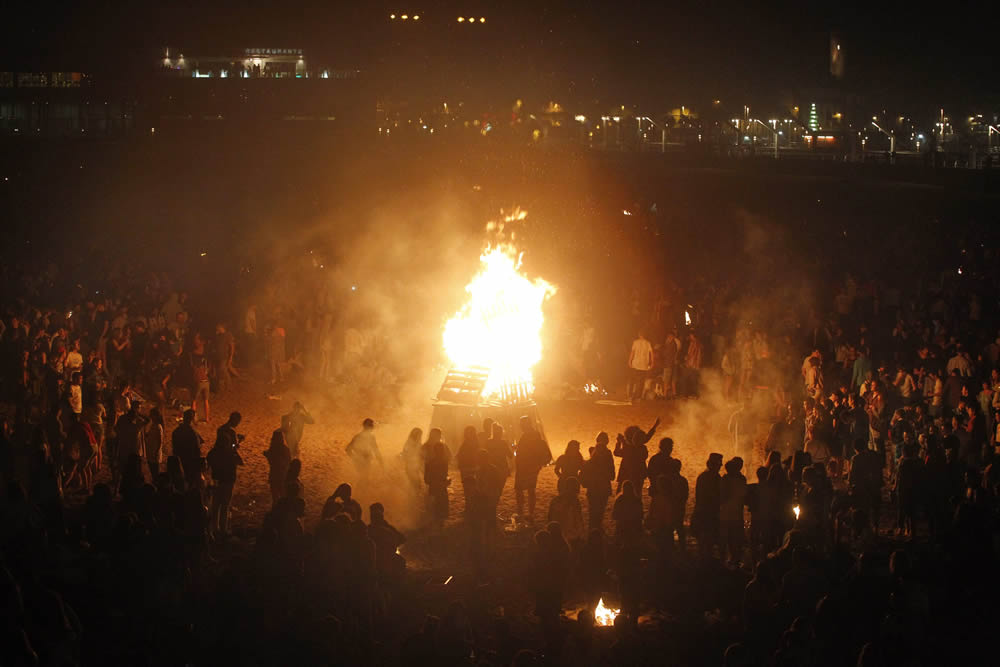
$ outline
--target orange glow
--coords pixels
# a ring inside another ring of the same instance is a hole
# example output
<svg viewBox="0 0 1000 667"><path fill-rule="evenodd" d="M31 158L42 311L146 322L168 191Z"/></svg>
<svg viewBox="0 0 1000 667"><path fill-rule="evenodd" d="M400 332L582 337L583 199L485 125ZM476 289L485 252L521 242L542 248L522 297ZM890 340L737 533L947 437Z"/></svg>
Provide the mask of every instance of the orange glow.
<svg viewBox="0 0 1000 667"><path fill-rule="evenodd" d="M613 625L616 618L620 614L620 609L612 609L605 606L602 597L594 612L596 625L608 627Z"/></svg>
<svg viewBox="0 0 1000 667"><path fill-rule="evenodd" d="M443 348L452 363L459 368L479 367L489 369L489 376L483 391L483 398L503 397L518 393L518 387L530 393L533 389L532 369L542 358L541 333L544 321L543 303L557 291L555 287L541 278L529 279L521 270L522 255L512 242L503 238L504 228L525 218L524 211L516 211L499 223L490 223L488 230L497 232L500 239L496 244L488 244L480 258L480 271L465 288L469 299L446 324L443 336Z"/></svg>

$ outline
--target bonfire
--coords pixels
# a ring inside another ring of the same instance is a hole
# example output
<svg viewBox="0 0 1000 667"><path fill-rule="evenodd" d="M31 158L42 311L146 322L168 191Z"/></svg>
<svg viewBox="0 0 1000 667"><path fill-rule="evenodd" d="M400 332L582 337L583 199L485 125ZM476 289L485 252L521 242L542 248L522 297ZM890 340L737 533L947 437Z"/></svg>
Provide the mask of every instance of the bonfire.
<svg viewBox="0 0 1000 667"><path fill-rule="evenodd" d="M534 390L533 369L542 357L541 333L544 321L543 304L557 291L554 286L541 278L529 278L522 270L522 252L515 246L512 225L525 219L525 212L518 210L498 223L490 223L487 228L496 238L486 246L480 257L480 270L466 287L468 298L465 304L446 324L443 336L444 349L455 370L481 372L485 377L481 393L481 399L513 403L529 400Z"/></svg>
<svg viewBox="0 0 1000 667"><path fill-rule="evenodd" d="M602 597L594 611L595 622L597 626L602 626L609 627L614 625L614 622L621 610L619 609L613 609L605 606Z"/></svg>

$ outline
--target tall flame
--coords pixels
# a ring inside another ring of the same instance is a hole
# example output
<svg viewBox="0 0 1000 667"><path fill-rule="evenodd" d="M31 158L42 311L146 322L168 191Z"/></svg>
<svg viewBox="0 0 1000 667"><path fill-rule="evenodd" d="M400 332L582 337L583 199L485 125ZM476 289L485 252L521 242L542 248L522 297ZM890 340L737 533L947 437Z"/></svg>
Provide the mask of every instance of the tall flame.
<svg viewBox="0 0 1000 667"><path fill-rule="evenodd" d="M460 368L485 368L490 372L482 395L486 397L519 393L517 388L529 393L533 390L532 368L542 359L541 331L544 321L543 302L555 293L556 287L540 278L530 279L521 271L522 255L510 240L487 245L480 258L480 270L466 287L468 298L465 304L446 324L443 337L444 350L453 364ZM525 219L524 213L519 211L504 218L504 224L489 223L488 230L497 230L501 239L505 224Z"/></svg>

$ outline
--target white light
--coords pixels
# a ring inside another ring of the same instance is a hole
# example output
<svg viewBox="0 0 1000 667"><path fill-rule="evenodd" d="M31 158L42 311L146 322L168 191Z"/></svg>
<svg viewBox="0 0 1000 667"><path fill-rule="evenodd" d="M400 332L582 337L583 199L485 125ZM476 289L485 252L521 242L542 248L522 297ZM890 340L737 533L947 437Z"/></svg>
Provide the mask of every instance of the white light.
<svg viewBox="0 0 1000 667"><path fill-rule="evenodd" d="M690 315L688 311L685 311L685 324L686 326L690 326L692 322Z"/></svg>
<svg viewBox="0 0 1000 667"><path fill-rule="evenodd" d="M419 15L415 15L411 18L415 21L417 21L421 18L420 17Z"/></svg>
<svg viewBox="0 0 1000 667"><path fill-rule="evenodd" d="M202 252L201 251L200 256L203 257L207 256L207 252Z"/></svg>
<svg viewBox="0 0 1000 667"><path fill-rule="evenodd" d="M962 269L960 266L957 271L958 275L962 275Z"/></svg>
<svg viewBox="0 0 1000 667"><path fill-rule="evenodd" d="M403 20L407 20L409 17L408 15L404 14L399 17Z"/></svg>
<svg viewBox="0 0 1000 667"><path fill-rule="evenodd" d="M793 512L797 521L800 515L800 506L796 504L793 508Z"/></svg>
<svg viewBox="0 0 1000 667"><path fill-rule="evenodd" d="M357 290L357 286L356 285L352 285L351 287L351 291L355 291Z"/></svg>
<svg viewBox="0 0 1000 667"><path fill-rule="evenodd" d="M479 21L481 22L479 23L485 23L486 20L485 17L480 17Z"/></svg>
<svg viewBox="0 0 1000 667"><path fill-rule="evenodd" d="M390 18L391 20L395 20L396 16L395 14L390 14Z"/></svg>
<svg viewBox="0 0 1000 667"><path fill-rule="evenodd" d="M473 17L468 18L468 20L470 23L474 23L475 22L475 18Z"/></svg>
<svg viewBox="0 0 1000 667"><path fill-rule="evenodd" d="M631 216L632 214L631 212L627 210L623 210L623 215L627 216Z"/></svg>
<svg viewBox="0 0 1000 667"><path fill-rule="evenodd" d="M620 118L619 116L615 116L611 119L615 122L620 122Z"/></svg>
<svg viewBox="0 0 1000 667"><path fill-rule="evenodd" d="M463 17L458 17L457 20L460 24L461 23L465 21L465 18Z"/></svg>
<svg viewBox="0 0 1000 667"><path fill-rule="evenodd" d="M581 123L586 122L586 117L583 115L578 115L574 117L576 121Z"/></svg>

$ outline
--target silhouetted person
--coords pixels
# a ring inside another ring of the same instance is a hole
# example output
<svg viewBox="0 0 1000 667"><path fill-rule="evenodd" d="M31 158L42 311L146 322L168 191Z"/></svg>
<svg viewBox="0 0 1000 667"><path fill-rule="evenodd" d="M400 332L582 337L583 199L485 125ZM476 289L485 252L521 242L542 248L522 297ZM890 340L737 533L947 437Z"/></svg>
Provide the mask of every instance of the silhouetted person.
<svg viewBox="0 0 1000 667"><path fill-rule="evenodd" d="M668 505L666 512L669 522L666 530L669 542L672 546L674 533L677 533L678 547L683 552L686 544L686 532L684 522L689 494L689 483L681 474L682 462L677 459L671 458L666 465L666 470Z"/></svg>
<svg viewBox="0 0 1000 667"><path fill-rule="evenodd" d="M643 512L642 501L635 490L635 486L631 480L626 480L622 486L622 490L615 502L612 514L615 524L615 530L616 542L620 545L630 544L639 541L642 535L642 526Z"/></svg>
<svg viewBox="0 0 1000 667"><path fill-rule="evenodd" d="M172 434L172 454L178 458L183 469L185 481L189 489L196 489L200 491L202 487L202 454L201 447L203 439L194 429L193 425L196 415L195 410L189 409L184 411L182 424L177 427Z"/></svg>
<svg viewBox="0 0 1000 667"><path fill-rule="evenodd" d="M719 474L723 461L722 455L718 453L711 453L707 462L707 469L699 475L696 481L695 496L695 503L691 519L692 529L697 540L699 553L703 556L711 556L712 548L719 544L721 501L721 479Z"/></svg>
<svg viewBox="0 0 1000 667"><path fill-rule="evenodd" d="M646 444L651 438L661 421L658 417L649 431L644 432L637 426L633 425L628 427L624 434L619 434L616 443L614 454L622 459L618 472L618 478L617 491L621 490L624 482L629 480L633 482L637 494L641 497L644 482L647 475L646 463L648 456L648 451Z"/></svg>
<svg viewBox="0 0 1000 667"><path fill-rule="evenodd" d="M463 488L463 493L465 501L465 511L468 512L469 506L469 487L475 481L480 447L475 426L465 426L463 433L463 440L456 454L456 463L458 467Z"/></svg>
<svg viewBox="0 0 1000 667"><path fill-rule="evenodd" d="M300 402L296 401L293 405L291 412L281 417L281 428L285 433L285 440L291 454L291 458L302 458L300 448L303 436L305 425L315 423L314 419L302 405Z"/></svg>
<svg viewBox="0 0 1000 667"><path fill-rule="evenodd" d="M489 456L490 463L498 473L500 480L499 488L494 489L497 495L498 502L502 494L506 481L513 469L515 457L513 447L504 437L504 429L499 423L491 423L492 432L491 436L484 444Z"/></svg>
<svg viewBox="0 0 1000 667"><path fill-rule="evenodd" d="M225 424L218 428L215 443L206 458L216 484L212 494L210 513L211 530L214 535L221 536L228 535L229 510L237 474L237 467L244 464L238 452L238 446L243 437L234 431L241 421L241 414L233 411Z"/></svg>
<svg viewBox="0 0 1000 667"><path fill-rule="evenodd" d="M574 477L578 479L581 477L584 460L580 451L580 441L572 440L568 442L563 454L556 459L554 466L554 471L558 479L570 477Z"/></svg>
<svg viewBox="0 0 1000 667"><path fill-rule="evenodd" d="M653 489L653 481L662 475L668 475L668 471L669 461L673 459L672 455L674 444L673 439L666 437L659 440L659 445L658 452L650 457L647 464L647 476L651 480L650 495L652 495Z"/></svg>
<svg viewBox="0 0 1000 667"><path fill-rule="evenodd" d="M522 435L517 443L515 451L515 486L518 514L523 516L524 495L527 491L528 501L528 521L533 523L535 511L537 478L542 468L552 460L551 453L547 444L542 438L529 417L523 415L520 420Z"/></svg>
<svg viewBox="0 0 1000 667"><path fill-rule="evenodd" d="M607 433L602 432L597 435L595 447L592 448L589 459L585 462L580 480L586 491L588 503L588 522L590 530L601 530L604 515L612 490L611 482L615 480L615 468L612 454L608 447L609 437Z"/></svg>
<svg viewBox="0 0 1000 667"><path fill-rule="evenodd" d="M575 477L566 477L559 480L558 485L558 494L550 503L548 513L548 521L559 523L564 537L570 545L576 545L583 541L586 534L579 497L580 485L579 480Z"/></svg>
<svg viewBox="0 0 1000 667"><path fill-rule="evenodd" d="M286 434L282 429L276 429L272 434L269 447L263 454L269 463L269 470L268 479L272 497L272 503L276 503L284 494L287 484L288 469L292 459L289 447L285 444Z"/></svg>
<svg viewBox="0 0 1000 667"><path fill-rule="evenodd" d="M736 563L742 561L742 551L745 543L744 520L744 506L746 501L747 481L742 473L743 461L741 457L735 457L725 464L725 473L720 482L720 521L721 535L730 561Z"/></svg>
<svg viewBox="0 0 1000 667"><path fill-rule="evenodd" d="M448 487L450 483L448 476L448 471L451 459L451 454L447 446L442 440L442 431L438 428L432 428L428 435L428 441L423 445L422 456L424 463L424 481L428 488L428 498L431 515L435 523L441 526L447 518L449 509L448 496Z"/></svg>

